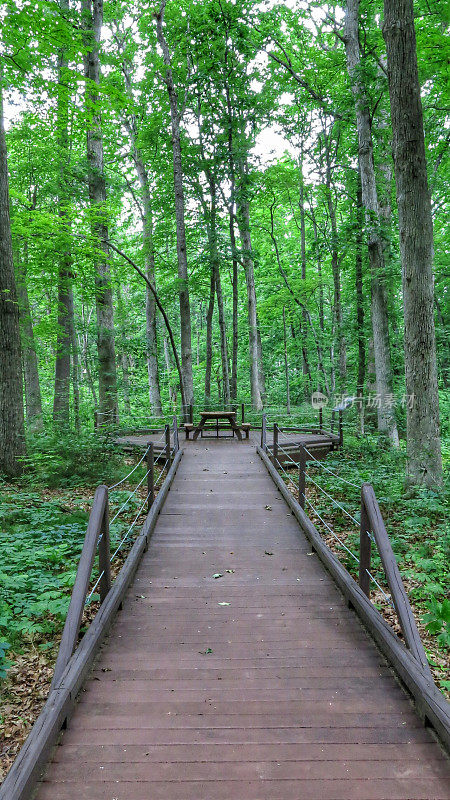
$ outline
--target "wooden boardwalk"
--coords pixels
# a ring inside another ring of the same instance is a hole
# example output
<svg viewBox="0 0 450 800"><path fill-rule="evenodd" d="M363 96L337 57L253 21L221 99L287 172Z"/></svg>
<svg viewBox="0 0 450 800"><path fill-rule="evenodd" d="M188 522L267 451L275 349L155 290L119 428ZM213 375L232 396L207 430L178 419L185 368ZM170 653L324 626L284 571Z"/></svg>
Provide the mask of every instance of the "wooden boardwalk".
<svg viewBox="0 0 450 800"><path fill-rule="evenodd" d="M286 800L425 800L450 798L449 765L429 731L424 728L394 676L310 548L250 442L205 441L183 443L185 453L151 541L129 593L36 795L39 800Z"/></svg>

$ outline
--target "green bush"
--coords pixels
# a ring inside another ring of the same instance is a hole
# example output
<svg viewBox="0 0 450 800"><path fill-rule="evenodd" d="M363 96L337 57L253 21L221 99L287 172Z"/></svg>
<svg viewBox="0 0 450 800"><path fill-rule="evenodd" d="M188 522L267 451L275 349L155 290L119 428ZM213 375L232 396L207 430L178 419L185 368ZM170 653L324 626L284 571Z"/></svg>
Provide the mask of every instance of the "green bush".
<svg viewBox="0 0 450 800"><path fill-rule="evenodd" d="M42 484L49 488L79 485L97 484L113 482L123 470L123 459L117 451L112 434L75 433L56 430L50 433L35 435L28 441L28 453L25 459L26 469L25 478L31 483Z"/></svg>

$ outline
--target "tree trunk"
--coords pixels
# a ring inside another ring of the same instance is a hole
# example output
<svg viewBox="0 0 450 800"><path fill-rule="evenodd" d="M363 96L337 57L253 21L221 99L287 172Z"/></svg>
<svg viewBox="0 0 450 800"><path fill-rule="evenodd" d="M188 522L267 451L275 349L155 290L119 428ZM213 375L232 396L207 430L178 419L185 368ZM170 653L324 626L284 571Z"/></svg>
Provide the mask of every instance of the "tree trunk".
<svg viewBox="0 0 450 800"><path fill-rule="evenodd" d="M53 422L66 426L70 423L70 356L71 348L70 302L70 276L71 259L69 253L66 261L63 253L63 259L59 269L58 280L58 305L57 336L55 370L55 378L53 412Z"/></svg>
<svg viewBox="0 0 450 800"><path fill-rule="evenodd" d="M212 359L212 325L214 308L215 288L215 275L213 269L211 269L211 274L210 293L206 319L206 357L205 380L205 403L208 404L211 402L211 381Z"/></svg>
<svg viewBox="0 0 450 800"><path fill-rule="evenodd" d="M156 316L156 300L147 283L146 292L146 327L147 361L150 403L153 415L157 417L162 417L163 413L159 382L158 354L157 341ZM153 218L148 180L148 176L138 150L135 149L135 162L143 197L143 231L145 252L146 270L147 277L153 286L156 286L155 267L155 258L153 238Z"/></svg>
<svg viewBox="0 0 450 800"><path fill-rule="evenodd" d="M180 316L181 334L181 355L185 400L186 404L190 405L194 400L192 362L191 324L188 273L186 233L185 228L185 212L182 159L180 132L180 115L178 105L178 97L173 78L170 53L163 31L163 22L166 0L161 0L159 11L156 15L157 25L157 38L162 50L165 67L164 80L167 88L170 106L172 139L175 209L176 225Z"/></svg>
<svg viewBox="0 0 450 800"><path fill-rule="evenodd" d="M19 312L14 271L10 221L8 171L3 112L3 73L0 65L0 472L12 477L20 475L23 469L20 459L25 455L25 438L21 354Z"/></svg>
<svg viewBox="0 0 450 800"><path fill-rule="evenodd" d="M358 408L360 423L360 434L364 435L364 393L365 371L365 361L366 357L365 348L364 314L363 267L362 249L363 245L362 235L363 227L363 216L362 193L360 174L358 169L357 181L356 222L355 259L355 277L357 320L358 356L357 390L358 404Z"/></svg>
<svg viewBox="0 0 450 800"><path fill-rule="evenodd" d="M399 219L405 329L405 365L407 401L407 443L409 480L414 484L424 483L429 486L442 484L442 464L439 428L439 410L433 299L434 288L433 273L433 230L430 197L428 186L422 110L418 75L413 0L384 0L384 17L383 34L386 43L393 138L393 150Z"/></svg>
<svg viewBox="0 0 450 800"><path fill-rule="evenodd" d="M106 187L103 166L103 145L100 107L100 73L99 46L103 16L103 0L82 0L82 15L85 27L86 52L84 56L86 87L87 143L88 178L91 220L91 229L95 253L94 258L96 293L97 338L99 389L99 402L100 424L112 424L118 420L117 380L115 354L113 300L109 266L108 231L106 205Z"/></svg>
<svg viewBox="0 0 450 800"><path fill-rule="evenodd" d="M317 339L318 367L318 372L322 373L324 382L323 389L329 394L330 392L328 380L325 370L323 355L323 344L325 324L324 317L324 296L322 274L322 265L321 256L319 248L319 240L316 217L312 203L310 201L310 211L311 219L313 224L314 240L316 252L316 258L319 283L318 289L319 291L319 323L320 333ZM322 387L318 382L318 390L322 392Z"/></svg>
<svg viewBox="0 0 450 800"><path fill-rule="evenodd" d="M176 397L176 392L174 388L171 383L171 369L169 349L167 338L166 336L163 336L163 343L164 357L166 368L168 385L169 399L173 404Z"/></svg>
<svg viewBox="0 0 450 800"><path fill-rule="evenodd" d="M211 262L217 300L218 315L221 349L222 373L223 401L226 406L230 403L230 387L226 322L221 284L220 269L220 262L217 241L216 212L216 189L214 177L210 169L206 168L205 172L208 179L211 202L210 212L207 215L207 229Z"/></svg>
<svg viewBox="0 0 450 800"><path fill-rule="evenodd" d="M73 398L74 422L76 431L80 432L80 383L79 364L78 345L75 324L73 289L71 285L70 289L69 304L70 334L71 340L72 364L72 380Z"/></svg>
<svg viewBox="0 0 450 800"><path fill-rule="evenodd" d="M230 203L229 214L229 223L230 241L232 256L232 364L230 386L230 395L233 400L237 400L237 376L238 354L238 270L237 251L234 224L234 200Z"/></svg>
<svg viewBox="0 0 450 800"><path fill-rule="evenodd" d="M153 210L148 175L143 156L137 140L138 132L136 115L132 112L130 120L125 122L132 144L132 155L142 195L142 207L141 212L146 270L147 277L152 285L156 287L155 256L153 237ZM159 378L155 298L147 283L146 288L146 330L147 364L150 404L153 416L163 417ZM126 91L132 104L134 100L131 72L129 64L125 60L123 67Z"/></svg>
<svg viewBox="0 0 450 800"><path fill-rule="evenodd" d="M224 404L228 405L230 402L230 390L229 373L228 350L226 322L221 284L220 267L218 259L215 266L215 281L217 301L221 348L222 372L223 396Z"/></svg>
<svg viewBox="0 0 450 800"><path fill-rule="evenodd" d="M331 227L331 261L333 278L334 294L334 304L333 304L339 350L339 372L340 386L341 390L345 390L347 368L346 363L346 344L343 320L343 315L341 297L340 265L339 252L339 241L336 216L336 208L332 193L332 169L330 149L330 143L328 134L324 133L323 138L325 146L326 168L326 196L327 206Z"/></svg>
<svg viewBox="0 0 450 800"><path fill-rule="evenodd" d="M126 352L122 352L120 358L122 370L123 390L123 396L125 412L130 414L131 410L130 401L130 390L129 367L129 358Z"/></svg>
<svg viewBox="0 0 450 800"><path fill-rule="evenodd" d="M70 242L69 198L67 188L67 171L69 159L68 144L68 106L69 102L68 71L68 61L64 48L59 51L58 62L57 95L57 146L59 175L58 176L58 213L61 227L60 256L58 272L58 311L53 416L54 422L66 426L70 424L70 380L71 322L70 317L72 261ZM69 9L69 0L60 0L59 5L62 13L67 13Z"/></svg>
<svg viewBox="0 0 450 800"><path fill-rule="evenodd" d="M163 413L159 381L158 352L157 347L156 310L156 304L153 295L147 284L146 293L146 331L147 353L147 365L149 388L150 405L154 416L158 417L162 417ZM155 277L153 265L147 267L147 276L154 286Z"/></svg>
<svg viewBox="0 0 450 800"><path fill-rule="evenodd" d="M17 249L16 254L17 286L17 293L19 305L21 334L21 343L24 371L27 428L31 432L39 432L43 430L43 416L38 364L26 278L27 266L27 247L25 242L24 260L22 262Z"/></svg>
<svg viewBox="0 0 450 800"><path fill-rule="evenodd" d="M302 281L306 281L306 231L304 203L305 199L303 173L303 151L299 161L299 199L298 203L300 212L301 255L301 275ZM303 353L302 367L303 375L309 379L309 389L311 389L311 373L308 356L307 342L308 316L306 306L303 304L302 313L302 324L301 328L302 344L302 355Z"/></svg>
<svg viewBox="0 0 450 800"><path fill-rule="evenodd" d="M378 412L378 425L380 432L386 433L393 445L398 448L399 441L393 399L392 371L390 353L388 316L385 286L383 243L380 227L380 211L375 176L370 112L367 94L362 78L359 45L359 0L347 0L344 34L348 70L354 99L358 134L359 162L362 190L362 199L365 210L366 225L368 232L368 248L371 277L372 319L377 390L380 406Z"/></svg>
<svg viewBox="0 0 450 800"><path fill-rule="evenodd" d="M282 314L283 320L283 329L284 351L285 378L286 388L286 408L288 416L291 412L290 399L289 367L288 364L287 347L286 324L285 311L285 307L283 304L283 310Z"/></svg>
<svg viewBox="0 0 450 800"><path fill-rule="evenodd" d="M196 337L197 341L196 352L196 363L197 367L200 367L200 341L202 325L202 302L200 305L200 310L197 316Z"/></svg>
<svg viewBox="0 0 450 800"><path fill-rule="evenodd" d="M94 407L97 408L98 404L96 390L90 366L89 341L88 327L92 311L89 311L87 321L83 304L82 309L83 332L82 333L82 360L84 364L84 368L86 373L87 382L92 395Z"/></svg>
<svg viewBox="0 0 450 800"><path fill-rule="evenodd" d="M237 217L243 253L242 255L246 279L248 308L249 344L250 374L252 405L255 410L262 410L265 391L259 336L254 271L250 226L249 202L246 198L238 197L237 208Z"/></svg>

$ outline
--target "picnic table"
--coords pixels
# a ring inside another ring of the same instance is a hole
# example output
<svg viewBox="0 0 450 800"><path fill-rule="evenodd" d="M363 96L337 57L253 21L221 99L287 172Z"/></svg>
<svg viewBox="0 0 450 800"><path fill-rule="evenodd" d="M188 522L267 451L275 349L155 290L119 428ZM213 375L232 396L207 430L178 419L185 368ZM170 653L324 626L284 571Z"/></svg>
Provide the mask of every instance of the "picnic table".
<svg viewBox="0 0 450 800"><path fill-rule="evenodd" d="M235 432L239 441L242 440L241 431L236 422L236 411L205 411L200 413L200 423L195 427L193 435L193 440L196 440L203 430L207 422L216 421L217 438L219 435L218 431L219 429L219 420L225 420L230 426L233 432L233 437Z"/></svg>

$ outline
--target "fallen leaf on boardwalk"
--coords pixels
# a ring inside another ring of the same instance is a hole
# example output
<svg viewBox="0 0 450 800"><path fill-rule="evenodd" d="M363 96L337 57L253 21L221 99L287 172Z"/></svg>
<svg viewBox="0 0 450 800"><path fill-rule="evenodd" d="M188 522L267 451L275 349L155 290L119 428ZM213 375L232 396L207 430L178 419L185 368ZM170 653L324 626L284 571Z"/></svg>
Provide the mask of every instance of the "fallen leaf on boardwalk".
<svg viewBox="0 0 450 800"><path fill-rule="evenodd" d="M209 471L209 469L207 468L203 468L203 471Z"/></svg>
<svg viewBox="0 0 450 800"><path fill-rule="evenodd" d="M215 580L216 579L223 577L223 574L221 573L216 573L212 576Z"/></svg>
<svg viewBox="0 0 450 800"><path fill-rule="evenodd" d="M230 603L226 602L219 602L218 605L221 606L230 606Z"/></svg>
<svg viewBox="0 0 450 800"><path fill-rule="evenodd" d="M227 569L226 572L230 574L234 573L236 571L233 569Z"/></svg>
<svg viewBox="0 0 450 800"><path fill-rule="evenodd" d="M264 554L269 556L273 556L273 552L265 550Z"/></svg>
<svg viewBox="0 0 450 800"><path fill-rule="evenodd" d="M213 651L212 649L208 647L205 651L199 651L199 654L204 655L205 655L213 653Z"/></svg>
<svg viewBox="0 0 450 800"><path fill-rule="evenodd" d="M266 504L265 509L271 511L272 509L273 508L269 505L267 505Z"/></svg>

